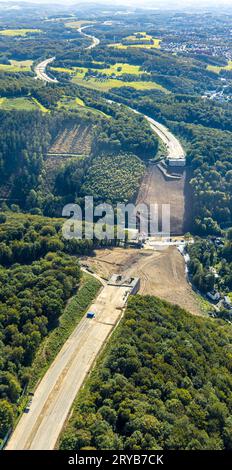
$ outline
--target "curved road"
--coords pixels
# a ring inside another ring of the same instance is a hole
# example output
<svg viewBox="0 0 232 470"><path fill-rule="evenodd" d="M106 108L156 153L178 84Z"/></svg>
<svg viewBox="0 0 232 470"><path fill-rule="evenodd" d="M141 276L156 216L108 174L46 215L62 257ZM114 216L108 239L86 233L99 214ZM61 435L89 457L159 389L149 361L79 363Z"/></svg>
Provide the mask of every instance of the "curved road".
<svg viewBox="0 0 232 470"><path fill-rule="evenodd" d="M152 118L146 115L143 115L144 117L149 123L152 129L156 134L162 140L166 147L168 153L167 158L176 160L178 162L185 164L185 152L179 140L162 124L156 121ZM40 63L35 67L35 71L37 78L47 82L54 83L58 83L58 80L50 77L46 74L46 69L47 65L54 61L56 57L52 57L45 60ZM90 50L97 46L100 42L100 40L94 36L82 31L86 29L95 26L92 24L90 25L86 25L79 28L78 31L80 34L92 40L92 43L86 47L86 50ZM137 114L142 114L132 108L129 108ZM108 100L109 102L113 102L112 100Z"/></svg>
<svg viewBox="0 0 232 470"><path fill-rule="evenodd" d="M93 24L91 25L87 25L79 28L78 31L80 34L86 37L91 39L92 41L92 43L84 49L88 50L92 49L97 46L100 42L100 40L94 36L84 33L83 30L90 27L91 27L95 26Z"/></svg>
<svg viewBox="0 0 232 470"><path fill-rule="evenodd" d="M49 77L46 73L46 67L55 60L55 56L42 61L35 68L35 70L36 78L44 81L50 83L58 83L58 80L54 78ZM95 26L93 25L88 25L81 27L77 30L81 35L91 39L92 43L88 46L87 45L86 50L88 50L92 49L97 46L100 42L100 40L94 36L84 33L83 30L90 27Z"/></svg>
<svg viewBox="0 0 232 470"><path fill-rule="evenodd" d="M129 109L135 113L143 116L148 122L150 126L153 131L162 141L165 145L167 150L167 159L174 159L177 161L185 163L185 159L186 155L184 150L179 140L162 124L150 117L128 106L124 105ZM114 103L121 106L121 103L116 102L112 100L106 100L110 103Z"/></svg>
<svg viewBox="0 0 232 470"><path fill-rule="evenodd" d="M167 158L170 159L174 159L178 161L183 161L184 164L185 162L185 152L179 140L162 124L156 121L148 116L144 115L144 117L149 123L152 129L164 143L167 149L168 153Z"/></svg>
<svg viewBox="0 0 232 470"><path fill-rule="evenodd" d="M41 61L35 68L36 78L42 80L46 82L53 83L58 83L58 80L54 78L49 77L46 73L46 68L48 64L52 63L55 59L55 57L54 57Z"/></svg>

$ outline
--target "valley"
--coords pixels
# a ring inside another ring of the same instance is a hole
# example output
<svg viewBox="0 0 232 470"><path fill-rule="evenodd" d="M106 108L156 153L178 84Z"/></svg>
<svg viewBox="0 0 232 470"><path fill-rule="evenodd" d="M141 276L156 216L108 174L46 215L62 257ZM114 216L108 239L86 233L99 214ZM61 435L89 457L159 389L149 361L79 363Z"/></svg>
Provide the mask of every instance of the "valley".
<svg viewBox="0 0 232 470"><path fill-rule="evenodd" d="M231 48L228 40L232 11L216 9L194 11L187 6L170 9L159 9L95 4L66 5L18 4L16 9L6 2L5 8L0 5L0 348L0 448L6 450L51 450L75 452L84 451L130 451L228 450L232 449L231 434L232 257L231 189L232 175L232 103ZM143 231L144 206L159 207L156 231ZM125 205L140 206L131 229L127 213L121 238L116 225ZM170 206L170 232L168 222L162 234L162 207ZM88 196L93 197L94 216L92 226L85 203ZM78 224L74 218L76 207L80 210ZM106 219L108 208L112 218Z"/></svg>

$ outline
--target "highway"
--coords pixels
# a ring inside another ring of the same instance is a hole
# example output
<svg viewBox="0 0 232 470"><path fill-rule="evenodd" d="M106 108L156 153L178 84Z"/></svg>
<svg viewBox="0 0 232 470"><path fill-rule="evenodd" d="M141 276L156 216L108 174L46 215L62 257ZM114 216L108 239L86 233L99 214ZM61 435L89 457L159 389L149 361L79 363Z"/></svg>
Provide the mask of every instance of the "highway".
<svg viewBox="0 0 232 470"><path fill-rule="evenodd" d="M80 322L62 348L56 358L39 384L32 399L29 412L23 414L7 445L5 450L51 450L55 448L56 443L77 393L80 389L86 376L90 371L100 351L111 332L120 319L131 288L122 286L105 285L102 289L95 302L88 310L95 313L95 318L91 319L84 317Z"/></svg>
<svg viewBox="0 0 232 470"><path fill-rule="evenodd" d="M23 414L7 445L5 450L51 450L55 448L58 438L66 420L73 402L84 381L94 364L98 355L115 326L119 322L130 291L129 287L121 287L109 285L101 280L103 287L95 302L88 310L95 312L95 318L91 319L84 317L79 323L58 354L39 384L32 399L29 412ZM168 157L179 159L185 158L185 153L180 143L172 133L164 126L148 116L144 115L153 130L157 134L167 147ZM38 78L48 82L58 82L46 75L46 66L53 61L54 57L37 64L35 71ZM89 25L79 29L80 33L92 38L93 42L87 49L93 48L100 43L98 39L86 34L81 31Z"/></svg>
<svg viewBox="0 0 232 470"><path fill-rule="evenodd" d="M91 39L92 41L92 43L90 45L86 47L86 50L88 50L92 49L97 46L100 42L100 40L94 36L84 33L83 30L90 27L92 27L95 25L85 25L87 26L80 27L78 30L79 33L84 36Z"/></svg>
<svg viewBox="0 0 232 470"><path fill-rule="evenodd" d="M46 73L46 68L48 64L52 63L55 59L55 57L51 57L39 63L35 68L35 70L36 78L44 81L50 83L58 83L58 79L49 77ZM97 46L100 42L100 40L94 36L85 33L83 30L89 27L94 26L92 25L88 25L78 28L78 32L82 35L91 39L92 43L88 46L87 45L86 50L89 50Z"/></svg>
<svg viewBox="0 0 232 470"><path fill-rule="evenodd" d="M168 153L167 158L171 158L173 159L180 160L185 159L185 152L180 142L164 125L145 115L144 116L144 117L149 123L152 129L164 143L167 149Z"/></svg>
<svg viewBox="0 0 232 470"><path fill-rule="evenodd" d="M162 124L150 117L146 115L141 113L133 108L129 107L128 107L130 110L137 114L142 114L142 115L148 122L154 133L156 133L165 145L168 153L167 158L170 158L180 160L185 159L185 152L179 140Z"/></svg>
<svg viewBox="0 0 232 470"><path fill-rule="evenodd" d="M168 153L166 158L170 158L178 160L185 160L185 152L179 140L162 124L158 122L152 118L148 116L143 114L144 118L148 121L152 129L165 145ZM41 62L35 67L35 71L37 78L49 82L58 83L58 80L50 77L46 74L46 69L47 65L55 60L55 57L52 57ZM97 46L100 42L100 40L94 36L88 34L82 31L95 25L86 25L79 28L78 31L80 34L91 39L92 43L86 47L86 50L89 50ZM132 108L127 107L137 114L141 114L136 110ZM106 100L112 103L112 100ZM121 103L116 103L119 105Z"/></svg>
<svg viewBox="0 0 232 470"><path fill-rule="evenodd" d="M49 58L39 63L35 68L36 78L42 80L46 82L53 83L58 83L58 80L54 78L49 77L46 73L46 66L55 60L55 57L51 57L53 58Z"/></svg>
<svg viewBox="0 0 232 470"><path fill-rule="evenodd" d="M170 158L178 160L185 160L186 155L184 150L179 140L162 124L150 117L144 114L129 106L123 105L135 113L143 116L148 122L150 126L153 131L162 141L164 143L167 150L167 158ZM107 98L107 102L117 104L118 106L122 106L122 104L112 100L108 99Z"/></svg>

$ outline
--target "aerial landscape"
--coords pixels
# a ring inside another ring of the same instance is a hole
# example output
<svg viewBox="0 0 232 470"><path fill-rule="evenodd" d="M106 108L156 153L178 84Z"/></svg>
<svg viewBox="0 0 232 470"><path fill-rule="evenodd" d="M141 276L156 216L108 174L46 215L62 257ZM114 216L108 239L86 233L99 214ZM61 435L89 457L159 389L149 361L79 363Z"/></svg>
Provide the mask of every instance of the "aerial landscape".
<svg viewBox="0 0 232 470"><path fill-rule="evenodd" d="M5 460L17 450L59 451L56 455L91 455L93 460L105 450L124 458L127 454L153 452L159 464L169 451L217 451L232 451L232 28L232 6L229 1L197 3L168 0L61 2L0 1L0 449ZM80 461L74 462L103 466L103 461Z"/></svg>

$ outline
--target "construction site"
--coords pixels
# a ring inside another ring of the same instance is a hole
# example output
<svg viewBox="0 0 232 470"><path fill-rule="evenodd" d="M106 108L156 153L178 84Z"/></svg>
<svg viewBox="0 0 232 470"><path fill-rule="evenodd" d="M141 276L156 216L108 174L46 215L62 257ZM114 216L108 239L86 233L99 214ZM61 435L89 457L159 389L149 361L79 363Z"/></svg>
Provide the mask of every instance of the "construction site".
<svg viewBox="0 0 232 470"><path fill-rule="evenodd" d="M170 204L170 227L171 235L182 235L191 230L192 212L192 199L191 190L189 182L190 177L188 169L181 167L177 175L178 168L172 168L172 173L165 173L165 169L160 167L162 166L153 164L148 167L139 190L136 202L136 205L141 204L151 205L156 204L160 207L164 204ZM161 224L161 218L159 218L159 224Z"/></svg>
<svg viewBox="0 0 232 470"><path fill-rule="evenodd" d="M112 274L108 283L105 283L94 303L88 308L93 314L90 318L87 311L86 316L82 319L62 348L38 386L31 401L30 407L27 412L23 414L7 445L6 450L53 450L76 395L82 386L84 381L94 364L99 353L102 349L111 333L122 317L128 296L138 291L140 283L139 279L131 276Z"/></svg>
<svg viewBox="0 0 232 470"><path fill-rule="evenodd" d="M182 237L177 237L173 240L173 244L166 245L157 243L156 247L145 247L141 249L131 248L122 248L118 247L112 248L105 248L96 250L94 256L82 258L82 264L91 272L97 274L107 282L115 272L123 277L139 277L139 295L154 295L188 310L195 315L200 315L204 314L200 302L188 281L186 277L186 268L184 258L177 248L181 243Z"/></svg>

